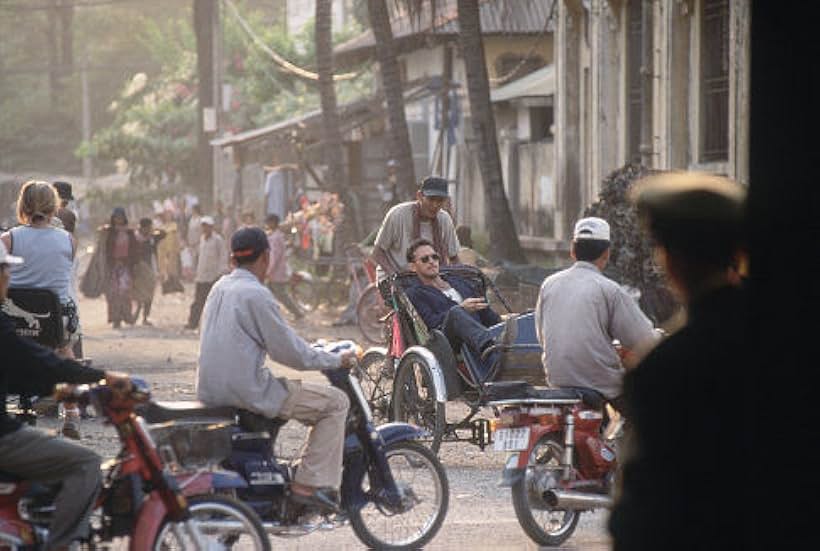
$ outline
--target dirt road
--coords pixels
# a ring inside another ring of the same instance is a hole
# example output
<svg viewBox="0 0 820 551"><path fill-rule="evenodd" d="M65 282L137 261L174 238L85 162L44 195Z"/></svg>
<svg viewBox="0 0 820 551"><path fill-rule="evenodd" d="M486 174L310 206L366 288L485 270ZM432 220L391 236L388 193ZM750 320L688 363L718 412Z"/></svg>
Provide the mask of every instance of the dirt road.
<svg viewBox="0 0 820 551"><path fill-rule="evenodd" d="M154 327L138 325L115 330L107 323L104 299L80 299L80 309L84 335L85 356L92 358L96 367L123 371L142 377L151 383L155 398L162 400L194 399L194 373L198 351L198 334L183 329L192 297L192 286L187 284L185 294L157 295L151 318ZM444 526L428 548L432 550L466 549L489 550L538 549L519 527L512 507L509 489L496 486L505 456L465 444L444 444L440 455L450 481L450 507ZM278 539L273 542L278 549L331 550L364 548L350 529L345 527L331 532L316 533L297 539ZM605 513L584 514L576 532L562 549L604 550L609 548ZM364 344L356 327L332 327L330 313L313 313L296 328L306 339L327 338L351 338ZM112 429L95 420L87 420L82 425L83 443L97 450L107 459L117 452L117 438ZM295 455L305 430L297 424L288 424L280 437L280 452L284 455ZM283 376L321 381L325 379L317 372L296 372L271 364ZM43 429L56 427L56 420L45 419L39 424Z"/></svg>

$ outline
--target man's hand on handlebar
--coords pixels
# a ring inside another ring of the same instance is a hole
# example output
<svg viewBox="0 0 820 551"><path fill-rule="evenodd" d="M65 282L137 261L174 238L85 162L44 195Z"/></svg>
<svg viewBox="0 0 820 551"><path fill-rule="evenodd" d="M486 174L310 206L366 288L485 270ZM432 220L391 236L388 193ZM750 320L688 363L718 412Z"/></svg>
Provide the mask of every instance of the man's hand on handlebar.
<svg viewBox="0 0 820 551"><path fill-rule="evenodd" d="M112 371L106 371L105 376L106 384L118 398L123 398L129 395L133 388L130 376L124 373Z"/></svg>
<svg viewBox="0 0 820 551"><path fill-rule="evenodd" d="M356 366L358 359L356 351L352 350L343 352L340 356L341 360L340 368L350 369Z"/></svg>

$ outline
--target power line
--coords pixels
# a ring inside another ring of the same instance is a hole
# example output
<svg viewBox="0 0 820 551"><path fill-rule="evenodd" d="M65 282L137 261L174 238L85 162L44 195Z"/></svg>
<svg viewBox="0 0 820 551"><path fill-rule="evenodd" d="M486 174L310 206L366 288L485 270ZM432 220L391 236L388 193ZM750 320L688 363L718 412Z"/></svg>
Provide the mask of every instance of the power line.
<svg viewBox="0 0 820 551"><path fill-rule="evenodd" d="M241 15L232 0L224 0L225 4L231 8L232 14L245 32L252 40L254 44L270 56L277 65L278 65L285 71L305 79L314 81L318 81L319 77L317 73L308 70L298 66L290 62L270 48L264 41L255 34L248 23ZM333 80L338 81L349 80L357 77L358 73L346 73L333 75Z"/></svg>
<svg viewBox="0 0 820 551"><path fill-rule="evenodd" d="M119 4L139 4L144 3L140 0L85 0L81 2L75 1L55 5L53 4L46 5L42 4L8 4L0 3L0 8L9 11L29 12L37 11L52 10L56 8L76 8L95 7Z"/></svg>

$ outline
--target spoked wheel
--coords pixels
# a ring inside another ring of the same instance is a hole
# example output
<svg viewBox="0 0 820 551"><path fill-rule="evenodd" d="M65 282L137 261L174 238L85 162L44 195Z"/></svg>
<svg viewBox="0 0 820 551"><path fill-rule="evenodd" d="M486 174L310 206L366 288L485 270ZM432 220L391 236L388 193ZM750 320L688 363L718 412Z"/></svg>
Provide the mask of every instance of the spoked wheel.
<svg viewBox="0 0 820 551"><path fill-rule="evenodd" d="M357 313L358 325L365 339L374 344L381 344L385 342L385 333L383 323L380 321L389 311L375 283L370 283L363 291L357 303Z"/></svg>
<svg viewBox="0 0 820 551"><path fill-rule="evenodd" d="M270 541L258 516L247 504L235 499L219 495L204 495L189 498L188 503L195 526L206 541L208 549L228 549L266 551L271 551ZM187 550L197 547L183 526L172 522L166 522L160 529L154 547L154 551Z"/></svg>
<svg viewBox="0 0 820 551"><path fill-rule="evenodd" d="M390 404L395 372L393 357L389 357L381 350L373 349L365 353L356 369L355 374L359 380L374 417L374 423L377 425L390 421Z"/></svg>
<svg viewBox="0 0 820 551"><path fill-rule="evenodd" d="M402 510L396 511L373 501L351 515L352 527L358 538L370 549L401 549L412 550L419 549L431 541L441 527L448 509L449 499L449 487L445 472L437 457L428 449L416 442L404 441L393 444L387 448L386 455L390 470L402 496ZM364 487L365 494L370 495L369 487Z"/></svg>
<svg viewBox="0 0 820 551"><path fill-rule="evenodd" d="M421 355L412 352L405 355L402 359L397 370L393 394L393 421L411 423L429 431L432 436L430 443L430 448L434 455L438 453L445 428L446 421L445 414L445 403L437 401L435 385L431 371L426 361Z"/></svg>
<svg viewBox="0 0 820 551"><path fill-rule="evenodd" d="M573 534L580 517L580 511L557 509L552 508L543 501L542 496L545 491L555 487L558 483L562 474L560 463L564 448L558 435L548 434L541 438L533 448L524 477L515 482L511 488L514 510L521 526L525 532L533 541L542 546L559 546Z"/></svg>
<svg viewBox="0 0 820 551"><path fill-rule="evenodd" d="M305 312L312 312L318 307L319 301L318 293L312 281L301 275L297 272L292 277L289 288L293 299L300 308Z"/></svg>

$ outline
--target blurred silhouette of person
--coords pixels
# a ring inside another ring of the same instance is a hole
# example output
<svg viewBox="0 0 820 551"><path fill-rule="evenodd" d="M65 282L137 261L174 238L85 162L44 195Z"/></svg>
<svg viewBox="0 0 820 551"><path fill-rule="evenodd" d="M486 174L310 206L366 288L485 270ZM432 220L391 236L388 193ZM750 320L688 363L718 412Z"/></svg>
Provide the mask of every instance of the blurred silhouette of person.
<svg viewBox="0 0 820 551"><path fill-rule="evenodd" d="M228 272L228 254L224 238L213 230L215 222L211 216L203 216L200 221L201 227L201 232L199 244L198 261L196 268L195 283L195 297L190 309L188 321L185 328L193 331L198 327L207 296L216 281L224 274Z"/></svg>
<svg viewBox="0 0 820 551"><path fill-rule="evenodd" d="M707 174L670 172L647 177L636 183L632 191L639 217L654 243L654 253L671 286L685 308L687 318L683 326L649 352L640 363L623 378L623 402L628 422L621 485L609 523L615 550L700 549L736 549L748 529L743 518L744 504L755 502L750 493L755 482L736 475L736 467L754 455L739 424L738 390L748 374L746 289L735 278L744 249L745 188L726 178Z"/></svg>
<svg viewBox="0 0 820 551"><path fill-rule="evenodd" d="M142 312L142 324L148 326L153 325L148 319L151 310L157 279L157 247L159 242L167 236L163 230L153 228L153 220L146 217L140 220L138 230L135 235L138 252L138 261L134 269L134 298L137 304L134 316L137 320Z"/></svg>
<svg viewBox="0 0 820 551"><path fill-rule="evenodd" d="M298 320L304 318L305 314L293 300L288 291L288 284L291 274L287 256L287 245L284 233L279 227L279 216L275 214L269 214L266 218L266 232L270 249L270 264L267 272L266 283L269 288L278 301Z"/></svg>
<svg viewBox="0 0 820 551"><path fill-rule="evenodd" d="M105 247L107 274L107 280L106 300L108 308L108 320L116 330L120 328L122 321L130 325L135 323L135 317L132 311L132 298L134 279L134 268L138 259L138 251L136 239L133 229L128 227L128 221L125 211L122 207L115 207L111 215L110 222L100 230L105 233L104 243Z"/></svg>
<svg viewBox="0 0 820 551"><path fill-rule="evenodd" d="M456 227L456 234L460 246L458 256L461 263L481 268L489 265L489 262L473 248L473 244L470 226L464 225L460 225Z"/></svg>

